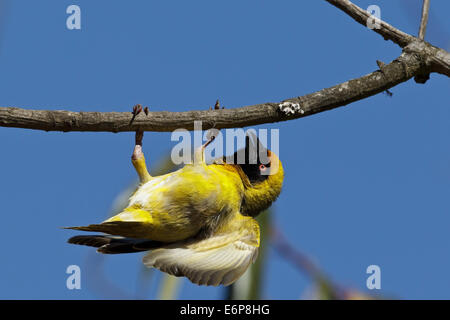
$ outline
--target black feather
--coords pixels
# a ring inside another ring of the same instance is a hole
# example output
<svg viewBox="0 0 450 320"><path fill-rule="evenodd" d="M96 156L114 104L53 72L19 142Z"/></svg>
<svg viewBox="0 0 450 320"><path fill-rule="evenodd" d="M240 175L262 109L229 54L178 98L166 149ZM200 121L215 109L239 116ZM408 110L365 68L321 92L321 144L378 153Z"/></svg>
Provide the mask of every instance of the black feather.
<svg viewBox="0 0 450 320"><path fill-rule="evenodd" d="M262 174L260 165L263 164L269 168L270 166L270 162L267 156L268 156L267 148L261 143L257 136L250 132L246 137L245 144L245 148L240 150L236 151L231 158L234 164L238 164L249 179L249 181L253 184L262 182L268 178L268 174ZM225 156L223 161L227 162Z"/></svg>
<svg viewBox="0 0 450 320"><path fill-rule="evenodd" d="M158 248L166 244L158 241L140 239L119 237L115 236L103 235L80 235L72 237L68 240L68 243L82 245L90 246L98 248L98 252L109 254L131 253L145 251Z"/></svg>

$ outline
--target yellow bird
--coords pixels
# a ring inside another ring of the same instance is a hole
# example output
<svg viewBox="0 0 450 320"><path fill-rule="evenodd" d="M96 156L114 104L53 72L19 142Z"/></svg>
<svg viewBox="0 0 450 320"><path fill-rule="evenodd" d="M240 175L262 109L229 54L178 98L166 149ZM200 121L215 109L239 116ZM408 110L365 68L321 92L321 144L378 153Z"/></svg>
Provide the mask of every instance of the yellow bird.
<svg viewBox="0 0 450 320"><path fill-rule="evenodd" d="M245 164L237 164L239 151L234 154L234 165L222 160L206 165L203 151L212 139L194 152L194 164L188 164L178 171L155 177L149 175L142 150L142 132L137 132L135 148L131 159L140 179L140 185L130 198L128 206L121 212L99 224L92 224L88 226L67 228L85 231L103 232L108 235L87 235L71 237L69 243L98 247L98 252L109 254L149 251L143 258L143 263L148 267L153 267L175 276L184 276L194 283L201 285L230 285L238 279L257 258L260 241L259 226L254 217L271 205L281 192L284 174L281 162L275 154L263 146L255 136L246 136L245 157ZM269 163L265 163L258 155L255 163L250 160L252 154L265 154L260 152L266 152Z"/></svg>

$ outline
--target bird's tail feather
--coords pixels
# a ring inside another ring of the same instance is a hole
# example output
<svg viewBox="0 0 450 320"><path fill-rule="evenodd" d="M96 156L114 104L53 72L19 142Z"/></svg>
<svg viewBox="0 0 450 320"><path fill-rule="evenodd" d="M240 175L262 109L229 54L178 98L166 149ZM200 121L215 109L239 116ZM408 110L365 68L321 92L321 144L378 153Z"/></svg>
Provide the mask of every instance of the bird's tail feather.
<svg viewBox="0 0 450 320"><path fill-rule="evenodd" d="M140 239L128 238L106 235L80 235L72 237L68 240L68 243L96 247L98 252L106 254L110 254L131 253L151 250L160 247L165 244L157 241Z"/></svg>
<svg viewBox="0 0 450 320"><path fill-rule="evenodd" d="M136 221L108 221L98 224L91 224L87 226L65 227L63 229L69 229L82 231L95 232L100 232L107 233L111 235L133 238L147 238L148 234L148 223Z"/></svg>

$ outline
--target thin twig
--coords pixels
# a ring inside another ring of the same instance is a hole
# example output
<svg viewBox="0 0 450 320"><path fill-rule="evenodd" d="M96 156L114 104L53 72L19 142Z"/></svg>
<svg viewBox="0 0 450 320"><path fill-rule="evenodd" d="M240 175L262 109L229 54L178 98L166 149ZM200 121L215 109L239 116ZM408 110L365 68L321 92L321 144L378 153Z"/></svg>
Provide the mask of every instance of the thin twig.
<svg viewBox="0 0 450 320"><path fill-rule="evenodd" d="M430 0L424 0L423 3L422 10L422 14L420 26L418 36L419 39L424 40L425 36L428 19L429 14Z"/></svg>
<svg viewBox="0 0 450 320"><path fill-rule="evenodd" d="M325 290L329 299L346 299L347 290L330 280L325 274L309 257L299 250L297 249L288 242L282 233L278 228L271 228L271 240L276 252L289 262L295 266L300 272L304 273L313 280L316 284L320 286L322 290Z"/></svg>
<svg viewBox="0 0 450 320"><path fill-rule="evenodd" d="M383 36L384 40L391 40L402 48L405 47L414 40L414 37L400 30L381 20L379 20L379 28L375 28L372 30ZM356 21L362 25L367 26L367 19L372 18L370 13L354 4L348 0L325 0L336 7L340 9L349 15Z"/></svg>
<svg viewBox="0 0 450 320"><path fill-rule="evenodd" d="M277 252L293 264L300 270L305 273L310 277L314 279L323 277L323 273L311 259L300 251L295 248L288 242L279 228L271 228L271 237L272 243L275 248Z"/></svg>
<svg viewBox="0 0 450 320"><path fill-rule="evenodd" d="M434 72L442 74L450 78L450 53L443 49L435 47L423 40L410 35L398 29L379 19L377 21L378 26L372 30L381 35L387 40L391 40L405 50L408 49L409 52L415 52L422 55L423 62L429 70L424 70L417 79L415 75L416 82L423 83L425 82L429 73ZM324 0L340 9L352 17L357 22L367 27L368 18L373 18L369 12L360 8L348 0ZM417 81L419 77L421 80Z"/></svg>

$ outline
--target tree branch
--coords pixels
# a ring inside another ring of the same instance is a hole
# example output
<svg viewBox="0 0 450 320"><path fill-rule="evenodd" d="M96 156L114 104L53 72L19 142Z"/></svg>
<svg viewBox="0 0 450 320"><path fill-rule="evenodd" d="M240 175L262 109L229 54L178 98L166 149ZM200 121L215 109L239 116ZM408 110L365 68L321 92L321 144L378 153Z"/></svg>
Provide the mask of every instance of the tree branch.
<svg viewBox="0 0 450 320"><path fill-rule="evenodd" d="M267 103L231 109L178 112L149 112L148 116L140 113L130 126L131 112L84 112L33 110L9 107L0 107L0 126L24 128L51 131L95 131L118 132L142 130L147 131L169 132L179 128L194 130L194 121L202 121L203 129L213 128L235 128L289 120L307 116L346 105L384 91L421 73L424 66L421 59L417 55L405 52L398 58L383 68L362 77L307 95L282 101L288 103Z"/></svg>
<svg viewBox="0 0 450 320"><path fill-rule="evenodd" d="M421 21L418 36L419 39L424 40L425 36L428 19L430 3L430 0L425 0L423 1L422 14Z"/></svg>
<svg viewBox="0 0 450 320"><path fill-rule="evenodd" d="M390 40L397 44L402 48L406 46L410 43L416 38L400 30L381 20L379 20L380 26L379 28L375 28L372 30L381 35L386 40ZM348 0L325 0L346 13L359 23L367 27L367 20L372 17L370 13L354 4Z"/></svg>
<svg viewBox="0 0 450 320"><path fill-rule="evenodd" d="M306 95L285 100L280 103L266 103L232 109L219 109L199 111L175 112L149 112L147 116L141 112L131 124L132 112L85 112L30 110L10 107L0 107L0 126L32 129L50 131L91 131L118 132L142 130L149 131L169 132L179 128L194 130L194 121L202 121L202 129L217 128L235 128L296 119L340 107L382 92L414 77L416 81L422 83L426 81L430 72L435 72L450 76L450 53L445 50L435 47L424 41L403 32L380 20L380 28L373 30L388 39L403 47L402 55L387 65L380 64L381 69L359 78ZM370 14L347 0L325 0L348 14L359 23L366 25Z"/></svg>
<svg viewBox="0 0 450 320"><path fill-rule="evenodd" d="M414 51L421 54L424 60L424 62L429 68L431 72L436 72L450 77L450 54L446 50L435 47L421 39L412 36L396 28L381 20L379 20L379 28L375 28L372 30L383 36L385 40L391 40L403 48L410 47L409 50ZM367 27L367 20L371 17L370 13L357 6L348 0L324 0L340 9L352 17L357 22ZM428 79L428 72L415 77L416 82L423 83ZM424 7L429 7L429 2L427 6L424 2ZM428 8L425 8L428 16Z"/></svg>

